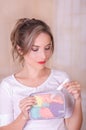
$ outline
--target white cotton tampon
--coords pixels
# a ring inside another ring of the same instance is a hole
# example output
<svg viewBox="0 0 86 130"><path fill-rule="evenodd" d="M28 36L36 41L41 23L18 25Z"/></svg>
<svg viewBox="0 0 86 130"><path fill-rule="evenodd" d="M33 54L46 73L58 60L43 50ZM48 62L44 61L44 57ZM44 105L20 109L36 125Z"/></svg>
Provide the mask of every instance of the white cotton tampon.
<svg viewBox="0 0 86 130"><path fill-rule="evenodd" d="M57 90L61 90L64 86L65 83L69 82L69 79L65 79L62 84L60 84L58 88L57 89Z"/></svg>

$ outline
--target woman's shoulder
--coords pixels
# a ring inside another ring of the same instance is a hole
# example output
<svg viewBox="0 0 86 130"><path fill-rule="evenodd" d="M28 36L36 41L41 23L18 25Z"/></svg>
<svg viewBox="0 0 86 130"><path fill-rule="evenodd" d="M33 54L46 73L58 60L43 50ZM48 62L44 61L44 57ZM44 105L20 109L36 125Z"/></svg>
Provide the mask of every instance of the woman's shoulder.
<svg viewBox="0 0 86 130"><path fill-rule="evenodd" d="M2 77L1 83L3 81L7 81L12 79L13 75L12 73L11 75L7 76L3 78Z"/></svg>
<svg viewBox="0 0 86 130"><path fill-rule="evenodd" d="M68 73L62 70L52 69L52 73L56 75L63 76L69 76Z"/></svg>
<svg viewBox="0 0 86 130"><path fill-rule="evenodd" d="M66 78L69 79L70 79L70 78L67 72L61 70L53 69L52 68L52 73L54 78L56 79L60 79L58 80L61 81L61 82L65 80Z"/></svg>
<svg viewBox="0 0 86 130"><path fill-rule="evenodd" d="M9 76L3 78L0 83L0 87L3 86L7 86L12 84L13 82L13 75L9 75Z"/></svg>
<svg viewBox="0 0 86 130"><path fill-rule="evenodd" d="M12 82L12 75L9 76L5 77L4 77L0 83L0 93L5 93L5 92L9 94L10 95L12 95L12 85L13 87Z"/></svg>

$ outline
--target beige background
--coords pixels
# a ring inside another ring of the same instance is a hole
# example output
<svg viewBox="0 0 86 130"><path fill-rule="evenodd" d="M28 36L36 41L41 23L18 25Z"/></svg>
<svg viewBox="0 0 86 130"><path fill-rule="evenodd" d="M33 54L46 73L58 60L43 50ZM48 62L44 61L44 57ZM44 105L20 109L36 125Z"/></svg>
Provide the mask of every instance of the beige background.
<svg viewBox="0 0 86 130"><path fill-rule="evenodd" d="M55 68L63 70L67 72L73 80L75 80L79 81L82 87L82 100L84 117L84 121L83 125L82 130L86 130L85 129L86 116L85 118L86 110L86 102L85 104L86 98L85 94L86 90L86 27L85 29L86 23L86 0L0 0L0 79L10 74L16 72L14 71L18 69L18 65L17 63L13 63L11 55L11 51L10 34L13 27L17 19L23 17L27 17L31 18L34 17L42 19L50 25L55 38L55 52L52 58L49 63L49 65L55 67Z"/></svg>

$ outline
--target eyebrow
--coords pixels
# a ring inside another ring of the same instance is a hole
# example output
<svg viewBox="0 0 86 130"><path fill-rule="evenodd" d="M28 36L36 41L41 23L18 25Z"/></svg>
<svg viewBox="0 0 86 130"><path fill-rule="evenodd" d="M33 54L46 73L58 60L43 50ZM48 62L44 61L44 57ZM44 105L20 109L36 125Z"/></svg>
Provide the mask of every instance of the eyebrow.
<svg viewBox="0 0 86 130"><path fill-rule="evenodd" d="M32 47L41 47L37 45L36 45L32 45ZM45 46L51 45L53 44L51 43L50 43Z"/></svg>

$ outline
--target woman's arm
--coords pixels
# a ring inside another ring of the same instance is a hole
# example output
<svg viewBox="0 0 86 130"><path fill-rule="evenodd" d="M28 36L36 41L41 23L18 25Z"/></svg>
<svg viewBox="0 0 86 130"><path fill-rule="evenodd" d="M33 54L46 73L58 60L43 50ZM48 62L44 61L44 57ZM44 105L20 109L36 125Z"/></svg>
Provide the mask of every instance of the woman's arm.
<svg viewBox="0 0 86 130"><path fill-rule="evenodd" d="M80 130L81 128L83 118L82 113L81 97L81 94L80 85L76 82L71 82L65 85L65 86L69 92L70 93L74 96L75 100L75 104L73 113L71 117L66 119L65 118L66 127L67 125L68 130Z"/></svg>
<svg viewBox="0 0 86 130"><path fill-rule="evenodd" d="M27 120L22 112L17 118L17 119L13 121L13 122L8 125L0 127L0 130L23 130L24 127L27 121Z"/></svg>
<svg viewBox="0 0 86 130"><path fill-rule="evenodd" d="M16 120L13 121L13 122L8 125L0 127L0 130L23 130L23 129L25 125L29 119L29 109L33 106L31 105L35 104L35 100L34 97L28 97L24 98L23 100L21 100L19 105L21 110L21 112L19 116L18 116Z"/></svg>

